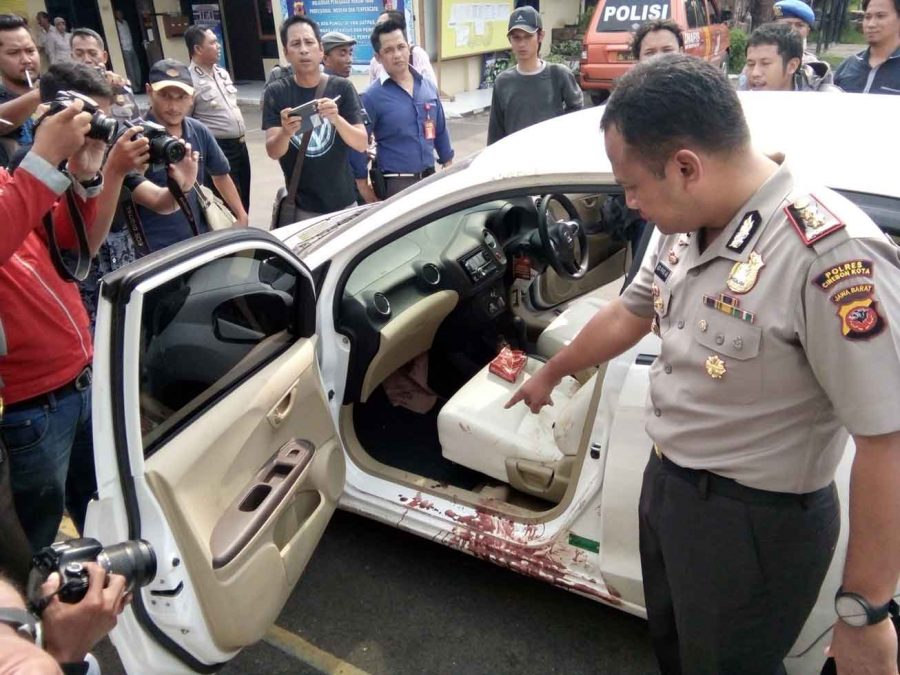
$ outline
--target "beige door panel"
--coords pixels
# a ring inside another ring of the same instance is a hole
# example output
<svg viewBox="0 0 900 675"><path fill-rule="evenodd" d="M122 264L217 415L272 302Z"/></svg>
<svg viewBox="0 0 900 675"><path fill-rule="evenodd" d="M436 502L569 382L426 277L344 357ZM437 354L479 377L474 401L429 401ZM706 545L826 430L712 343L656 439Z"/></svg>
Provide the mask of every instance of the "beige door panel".
<svg viewBox="0 0 900 675"><path fill-rule="evenodd" d="M146 461L146 481L160 504L182 554L214 641L223 651L239 648L257 642L277 617L331 517L344 486L344 457L322 392L313 337L296 343L196 420Z"/></svg>

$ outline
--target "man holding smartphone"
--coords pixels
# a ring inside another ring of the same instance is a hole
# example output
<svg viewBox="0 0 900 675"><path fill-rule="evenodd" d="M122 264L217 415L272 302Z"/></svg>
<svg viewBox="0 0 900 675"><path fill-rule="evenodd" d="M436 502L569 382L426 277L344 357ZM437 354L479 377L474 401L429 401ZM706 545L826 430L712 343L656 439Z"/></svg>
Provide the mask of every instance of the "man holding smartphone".
<svg viewBox="0 0 900 675"><path fill-rule="evenodd" d="M354 180L348 162L349 148L362 152L367 149L368 137L362 119L359 97L351 83L342 77L322 75L319 66L324 55L318 24L310 18L301 15L289 18L280 28L285 57L292 66L293 75L270 82L265 91L261 126L266 132L266 151L270 158L279 160L288 184L294 171L300 149L304 144L304 132L309 133L296 199L301 219L344 209L356 203ZM314 113L305 115L295 109L316 100ZM328 78L322 93L317 95L323 76Z"/></svg>

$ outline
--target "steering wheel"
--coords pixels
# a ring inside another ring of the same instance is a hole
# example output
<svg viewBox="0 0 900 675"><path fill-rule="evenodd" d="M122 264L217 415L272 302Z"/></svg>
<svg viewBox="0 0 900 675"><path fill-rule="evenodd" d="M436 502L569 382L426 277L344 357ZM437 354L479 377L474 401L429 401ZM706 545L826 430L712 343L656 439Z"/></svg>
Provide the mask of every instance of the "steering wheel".
<svg viewBox="0 0 900 675"><path fill-rule="evenodd" d="M538 231L543 251L550 265L561 277L576 280L584 276L588 267L588 247L585 229L571 200L563 194L555 193L541 196L537 203L538 217ZM555 201L563 207L568 216L567 220L551 220L549 209L550 201Z"/></svg>

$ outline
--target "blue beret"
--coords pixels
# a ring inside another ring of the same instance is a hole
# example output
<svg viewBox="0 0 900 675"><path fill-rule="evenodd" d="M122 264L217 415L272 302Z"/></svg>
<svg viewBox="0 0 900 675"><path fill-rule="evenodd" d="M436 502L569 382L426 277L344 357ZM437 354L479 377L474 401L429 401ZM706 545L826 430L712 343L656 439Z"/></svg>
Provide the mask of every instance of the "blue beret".
<svg viewBox="0 0 900 675"><path fill-rule="evenodd" d="M801 19L812 27L814 27L815 21L815 15L811 7L801 0L781 0L773 5L775 19L792 17Z"/></svg>

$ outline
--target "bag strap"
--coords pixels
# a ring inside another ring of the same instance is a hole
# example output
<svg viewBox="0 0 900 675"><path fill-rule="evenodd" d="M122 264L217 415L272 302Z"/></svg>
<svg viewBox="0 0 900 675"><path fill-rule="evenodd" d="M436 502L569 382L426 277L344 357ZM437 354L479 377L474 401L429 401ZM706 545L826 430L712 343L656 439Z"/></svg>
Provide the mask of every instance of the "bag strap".
<svg viewBox="0 0 900 675"><path fill-rule="evenodd" d="M298 154L288 187L287 198L288 203L292 204L296 202L296 196L299 186L299 181L306 153L312 134L312 129L303 135ZM324 92L329 76L322 74L317 88L314 95L315 100L321 98Z"/></svg>

